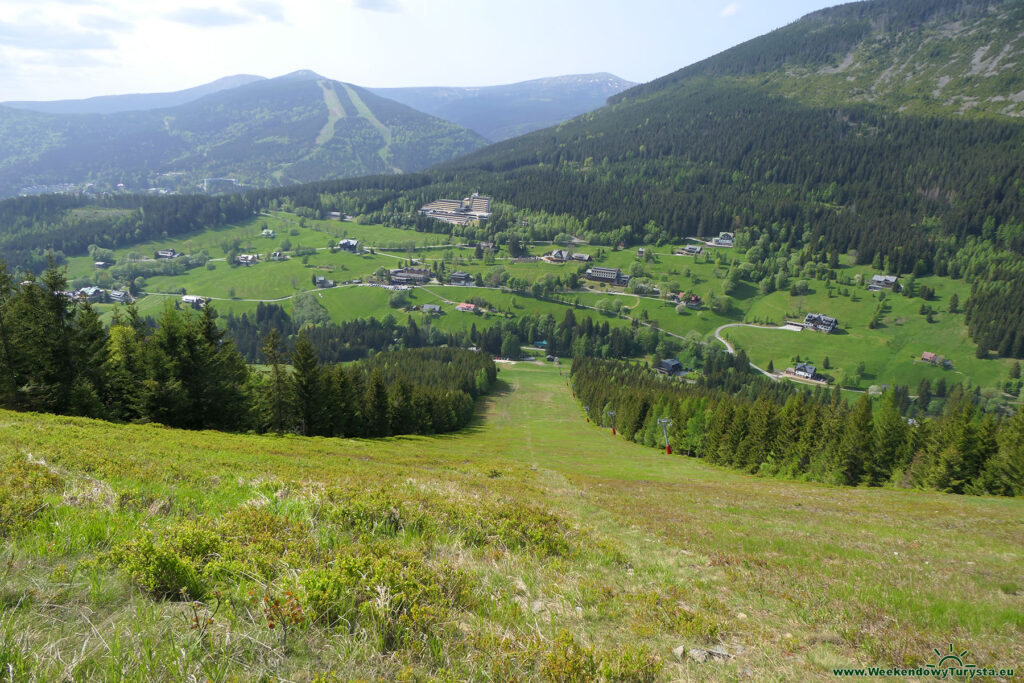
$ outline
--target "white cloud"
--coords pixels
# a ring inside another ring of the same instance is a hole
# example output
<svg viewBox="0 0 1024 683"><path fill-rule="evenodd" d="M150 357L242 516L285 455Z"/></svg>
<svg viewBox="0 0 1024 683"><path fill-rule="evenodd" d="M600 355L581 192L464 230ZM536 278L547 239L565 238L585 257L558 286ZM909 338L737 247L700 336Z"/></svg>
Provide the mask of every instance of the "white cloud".
<svg viewBox="0 0 1024 683"><path fill-rule="evenodd" d="M115 45L106 34L93 31L82 31L59 26L40 23L12 23L0 21L0 45L17 48L36 50L80 50L113 49Z"/></svg>
<svg viewBox="0 0 1024 683"><path fill-rule="evenodd" d="M740 5L736 2L732 2L725 6L720 12L720 16L724 18L732 17L738 14L740 9Z"/></svg>
<svg viewBox="0 0 1024 683"><path fill-rule="evenodd" d="M230 26L249 23L253 18L234 12L226 11L216 7L190 7L176 10L165 15L169 20L191 26L204 28Z"/></svg>
<svg viewBox="0 0 1024 683"><path fill-rule="evenodd" d="M397 12L401 11L401 5L399 0L353 0L354 6L360 9L383 12Z"/></svg>

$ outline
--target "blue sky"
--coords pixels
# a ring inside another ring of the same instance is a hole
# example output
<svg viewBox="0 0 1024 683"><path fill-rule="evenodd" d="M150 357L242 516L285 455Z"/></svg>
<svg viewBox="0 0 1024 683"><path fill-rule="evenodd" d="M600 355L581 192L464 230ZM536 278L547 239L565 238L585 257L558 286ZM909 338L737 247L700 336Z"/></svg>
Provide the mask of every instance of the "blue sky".
<svg viewBox="0 0 1024 683"><path fill-rule="evenodd" d="M0 5L0 100L59 99L131 92L155 92L182 89L240 72L272 77L300 69L311 69L329 77L367 86L491 85L547 76L606 71L637 82L650 80L794 21L806 13L838 3L824 0L564 0L286 0L222 0L216 3L142 0L4 0Z"/></svg>

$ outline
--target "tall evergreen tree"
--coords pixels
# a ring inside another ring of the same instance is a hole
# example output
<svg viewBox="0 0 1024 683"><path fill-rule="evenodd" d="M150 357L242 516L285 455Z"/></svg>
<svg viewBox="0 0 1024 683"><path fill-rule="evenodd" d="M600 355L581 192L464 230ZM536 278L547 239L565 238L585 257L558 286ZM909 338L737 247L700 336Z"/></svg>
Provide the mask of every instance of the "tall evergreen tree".
<svg viewBox="0 0 1024 683"><path fill-rule="evenodd" d="M305 331L299 333L292 356L293 371L291 379L295 401L295 411L300 435L325 435L325 388L324 379L316 352Z"/></svg>
<svg viewBox="0 0 1024 683"><path fill-rule="evenodd" d="M290 428L291 414L290 385L283 366L283 356L282 341L276 329L271 329L265 339L261 350L270 368L270 375L266 387L265 403L267 411L266 419L270 430L275 432L279 435Z"/></svg>

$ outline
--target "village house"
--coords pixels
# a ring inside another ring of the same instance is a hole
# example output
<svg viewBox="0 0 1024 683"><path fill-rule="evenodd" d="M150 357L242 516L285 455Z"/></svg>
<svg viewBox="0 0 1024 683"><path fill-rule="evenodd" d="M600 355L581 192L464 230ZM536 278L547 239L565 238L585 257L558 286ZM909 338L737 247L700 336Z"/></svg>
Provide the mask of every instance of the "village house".
<svg viewBox="0 0 1024 683"><path fill-rule="evenodd" d="M698 255L702 253L702 247L699 245L695 245L691 244L687 245L676 251L676 255L690 255L694 256Z"/></svg>
<svg viewBox="0 0 1024 683"><path fill-rule="evenodd" d="M793 369L793 374L800 377L813 380L817 379L816 367L807 363L798 363Z"/></svg>
<svg viewBox="0 0 1024 683"><path fill-rule="evenodd" d="M184 255L180 252L175 251L177 250L173 249L159 250L155 251L155 259L174 259Z"/></svg>
<svg viewBox="0 0 1024 683"><path fill-rule="evenodd" d="M133 298L129 292L120 290L111 290L108 294L110 300L115 303L129 303L135 300Z"/></svg>
<svg viewBox="0 0 1024 683"><path fill-rule="evenodd" d="M898 276L880 275L874 275L869 283L868 288L870 291L891 290L898 282Z"/></svg>
<svg viewBox="0 0 1024 683"><path fill-rule="evenodd" d="M491 241L480 241L479 245L483 250L487 250L496 252L500 250L500 246Z"/></svg>
<svg viewBox="0 0 1024 683"><path fill-rule="evenodd" d="M106 292L101 288L93 286L90 286L79 289L75 294L77 298L85 300L91 303L103 303L106 299Z"/></svg>
<svg viewBox="0 0 1024 683"><path fill-rule="evenodd" d="M654 370L660 374L671 376L679 376L685 374L686 371L682 363L677 359L664 359L654 365Z"/></svg>
<svg viewBox="0 0 1024 683"><path fill-rule="evenodd" d="M546 255L549 260L557 262L563 262L568 261L571 257L571 253L567 250L562 249L558 249L553 251Z"/></svg>
<svg viewBox="0 0 1024 683"><path fill-rule="evenodd" d="M336 211L331 211L326 214L329 220L341 221L343 217L342 212Z"/></svg>
<svg viewBox="0 0 1024 683"><path fill-rule="evenodd" d="M389 275L390 282L394 284L408 285L411 284L423 284L429 282L431 278L431 273L428 269L406 268L399 269L391 269Z"/></svg>
<svg viewBox="0 0 1024 683"><path fill-rule="evenodd" d="M585 278L589 280L606 283L618 286L624 286L628 284L630 276L623 274L621 270L617 268L595 267L586 270Z"/></svg>
<svg viewBox="0 0 1024 683"><path fill-rule="evenodd" d="M93 267L97 269L104 269L108 268L113 264L108 262L102 261L97 261L93 263Z"/></svg>
<svg viewBox="0 0 1024 683"><path fill-rule="evenodd" d="M478 311L477 305L470 303L461 303L456 306L456 310L462 312L472 312L474 313Z"/></svg>
<svg viewBox="0 0 1024 683"><path fill-rule="evenodd" d="M422 310L424 313L428 313L432 315L437 315L441 314L442 310L441 306L436 304L425 304L422 306Z"/></svg>
<svg viewBox="0 0 1024 683"><path fill-rule="evenodd" d="M699 295L688 293L683 293L679 295L679 301L684 304L685 304L686 308L695 309L700 309L702 305L702 299Z"/></svg>
<svg viewBox="0 0 1024 683"><path fill-rule="evenodd" d="M286 260L286 257L283 252L279 251L273 251L270 256L270 260L275 261L279 261Z"/></svg>
<svg viewBox="0 0 1024 683"><path fill-rule="evenodd" d="M831 334L837 327L838 323L837 319L817 313L808 313L803 322L803 328Z"/></svg>
<svg viewBox="0 0 1024 683"><path fill-rule="evenodd" d="M261 236L267 238L273 238L277 235L274 230L268 228L261 230Z"/></svg>
<svg viewBox="0 0 1024 683"><path fill-rule="evenodd" d="M321 275L312 275L312 281L315 287L319 289L323 289L335 287L337 283Z"/></svg>
<svg viewBox="0 0 1024 683"><path fill-rule="evenodd" d="M642 259L645 255L645 250L643 247L639 247L637 251L637 257Z"/></svg>
<svg viewBox="0 0 1024 683"><path fill-rule="evenodd" d="M720 232L719 236L712 239L712 245L724 247L732 247L734 244L734 233L728 232Z"/></svg>
<svg viewBox="0 0 1024 683"><path fill-rule="evenodd" d="M570 258L575 261L586 262L590 262L592 259L591 255L583 253L573 253Z"/></svg>
<svg viewBox="0 0 1024 683"><path fill-rule="evenodd" d="M466 272L462 271L454 271L449 277L449 284L463 286L473 286L475 283L473 276Z"/></svg>
<svg viewBox="0 0 1024 683"><path fill-rule="evenodd" d="M196 295L186 295L181 296L181 302L195 309L200 309L205 307L206 301L204 297Z"/></svg>
<svg viewBox="0 0 1024 683"><path fill-rule="evenodd" d="M250 266L258 263L259 258L258 254L238 254L236 261L241 265Z"/></svg>
<svg viewBox="0 0 1024 683"><path fill-rule="evenodd" d="M352 239L341 239L338 244L338 248L344 251L353 253L357 253L359 244L358 240Z"/></svg>

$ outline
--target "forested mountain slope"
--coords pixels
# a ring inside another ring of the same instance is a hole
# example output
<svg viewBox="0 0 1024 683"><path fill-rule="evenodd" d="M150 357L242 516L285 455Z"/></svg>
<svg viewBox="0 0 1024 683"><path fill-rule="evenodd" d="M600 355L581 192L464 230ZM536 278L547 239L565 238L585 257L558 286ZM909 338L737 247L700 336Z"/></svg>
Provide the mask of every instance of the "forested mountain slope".
<svg viewBox="0 0 1024 683"><path fill-rule="evenodd" d="M1024 25L1019 3L874 1L828 9L692 66L612 98L611 105L556 127L500 143L435 168L437 180L462 182L522 207L577 216L594 233L612 233L627 241L718 232L748 225L787 226L833 250L855 249L869 263L880 249L903 272L935 257L937 241L951 244L971 234L981 235L987 219L992 227L986 237L1001 235L1008 246L1019 240L1017 225L1023 209L1021 188L1024 121L979 106L984 115L959 116L959 97L982 91L1009 98L1024 86L1015 81L1020 70L997 69L994 76L973 75L960 57L987 40L1010 62ZM844 65L857 74L904 68L907 46L924 43L935 47L917 50L910 80L902 71L900 86L885 86L873 100L820 83L856 83L829 71ZM909 90L948 75L939 104L901 112Z"/></svg>
<svg viewBox="0 0 1024 683"><path fill-rule="evenodd" d="M441 87L381 88L371 89L374 93L410 106L418 110L461 125L479 133L490 140L499 141L556 124L604 105L608 98L635 84L608 73L596 73L536 79L512 84L483 87Z"/></svg>
<svg viewBox="0 0 1024 683"><path fill-rule="evenodd" d="M158 187L193 187L207 177L231 177L246 185L269 186L346 176L413 171L482 146L486 142L475 133L378 96L359 87L325 79L308 71L261 81L209 95L175 108L104 115L56 115L0 107L0 196L15 194L25 186L65 183L95 183L99 189L120 183L131 189Z"/></svg>

